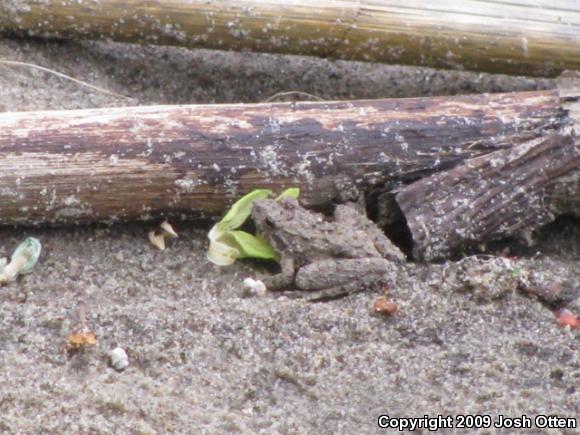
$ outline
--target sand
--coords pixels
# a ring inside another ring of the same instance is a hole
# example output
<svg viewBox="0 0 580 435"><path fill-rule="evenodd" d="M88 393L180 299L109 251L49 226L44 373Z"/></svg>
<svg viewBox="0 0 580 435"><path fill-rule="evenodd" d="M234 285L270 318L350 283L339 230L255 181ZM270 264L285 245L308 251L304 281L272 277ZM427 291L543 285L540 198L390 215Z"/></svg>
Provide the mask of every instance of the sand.
<svg viewBox="0 0 580 435"><path fill-rule="evenodd" d="M8 256L23 238L35 236L44 244L41 259L32 273L0 289L0 432L9 433L364 433L387 432L376 425L380 414L395 417L451 416L456 426L460 414L513 417L547 415L576 418L580 412L580 332L559 327L551 310L512 287L486 296L449 280L457 264L408 265L397 272L396 284L388 289L388 297L399 305L398 314L386 318L369 313L378 292L361 293L321 304L272 295L248 298L241 297L242 278L267 273L261 265L244 261L223 269L206 261L208 223L173 222L180 235L163 253L150 246L146 235L152 223L60 228L0 228L0 256ZM301 90L326 99L414 96L552 88L552 81L262 54L243 54L97 42L88 43L14 39L0 39L0 58L36 63L135 99L130 101L105 95L36 70L0 66L0 111L67 109L144 104L245 102L260 101L280 91ZM530 248L512 245L522 267L555 281L564 278L577 288L580 229L578 219L562 218L536 234L537 244ZM70 356L66 350L67 337L74 325L73 313L80 298L90 307L89 324L98 337L97 347ZM126 349L131 365L119 373L108 364L107 352L118 346ZM521 433L547 432L534 425ZM569 308L580 312L577 299ZM560 429L550 433L576 433Z"/></svg>

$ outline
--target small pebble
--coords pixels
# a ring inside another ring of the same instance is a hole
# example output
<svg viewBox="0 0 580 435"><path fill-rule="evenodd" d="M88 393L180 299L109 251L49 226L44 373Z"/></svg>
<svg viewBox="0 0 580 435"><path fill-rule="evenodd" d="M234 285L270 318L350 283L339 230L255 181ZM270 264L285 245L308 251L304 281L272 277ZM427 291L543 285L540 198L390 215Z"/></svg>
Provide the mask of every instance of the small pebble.
<svg viewBox="0 0 580 435"><path fill-rule="evenodd" d="M575 329L580 328L580 319L567 309L559 309L554 312L555 316L558 323L561 327L570 327L570 329Z"/></svg>
<svg viewBox="0 0 580 435"><path fill-rule="evenodd" d="M246 296L264 296L267 291L266 285L260 280L255 280L249 277L244 279L243 283Z"/></svg>
<svg viewBox="0 0 580 435"><path fill-rule="evenodd" d="M109 352L109 356L112 367L118 371L122 371L128 367L129 363L128 356L124 349L118 347L113 350Z"/></svg>
<svg viewBox="0 0 580 435"><path fill-rule="evenodd" d="M382 314L385 315L390 316L396 313L399 307L394 302L388 301L386 297L382 296L376 299L373 305L372 309L374 313Z"/></svg>

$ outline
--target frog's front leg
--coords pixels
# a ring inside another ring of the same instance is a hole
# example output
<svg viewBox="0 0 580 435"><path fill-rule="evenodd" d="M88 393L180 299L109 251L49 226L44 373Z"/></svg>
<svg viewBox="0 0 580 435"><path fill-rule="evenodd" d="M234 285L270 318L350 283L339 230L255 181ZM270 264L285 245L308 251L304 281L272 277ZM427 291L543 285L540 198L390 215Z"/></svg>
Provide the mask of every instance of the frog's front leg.
<svg viewBox="0 0 580 435"><path fill-rule="evenodd" d="M279 290L288 288L292 286L295 280L296 272L295 266L295 262L293 258L288 256L282 256L281 261L280 259L281 272L275 275L269 276L262 280L266 286L267 290Z"/></svg>
<svg viewBox="0 0 580 435"><path fill-rule="evenodd" d="M384 284L384 279L391 267L393 267L393 263L382 258L362 258L360 259L332 259L315 262L301 268L296 275L295 282L297 288L304 291L304 295L310 299L316 299L328 297L333 297L345 294L372 289Z"/></svg>

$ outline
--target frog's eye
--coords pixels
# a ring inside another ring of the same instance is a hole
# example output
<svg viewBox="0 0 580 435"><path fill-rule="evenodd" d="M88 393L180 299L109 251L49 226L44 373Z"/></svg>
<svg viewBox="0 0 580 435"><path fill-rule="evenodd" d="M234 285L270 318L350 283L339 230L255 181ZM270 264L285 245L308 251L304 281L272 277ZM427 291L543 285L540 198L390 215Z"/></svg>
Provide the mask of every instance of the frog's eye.
<svg viewBox="0 0 580 435"><path fill-rule="evenodd" d="M270 218L269 219L268 217L264 219L264 222L268 227L273 228L275 227L275 225L274 221Z"/></svg>

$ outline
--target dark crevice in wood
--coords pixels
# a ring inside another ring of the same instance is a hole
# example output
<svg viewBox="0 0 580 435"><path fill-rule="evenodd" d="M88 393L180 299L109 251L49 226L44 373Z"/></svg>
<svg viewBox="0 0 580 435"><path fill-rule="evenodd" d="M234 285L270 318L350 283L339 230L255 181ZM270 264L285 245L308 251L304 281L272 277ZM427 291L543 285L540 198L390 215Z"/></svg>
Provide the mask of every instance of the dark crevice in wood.
<svg viewBox="0 0 580 435"><path fill-rule="evenodd" d="M406 255L409 260L412 259L413 243L413 238L404 214L395 200L395 194L392 188L386 189L382 188L380 189L375 187L367 192L366 199L367 206L366 211L370 219L376 222L378 226L382 229L390 240Z"/></svg>

